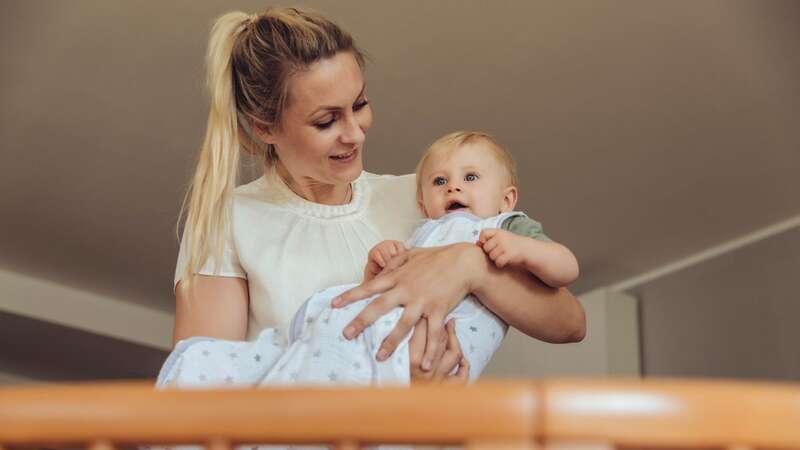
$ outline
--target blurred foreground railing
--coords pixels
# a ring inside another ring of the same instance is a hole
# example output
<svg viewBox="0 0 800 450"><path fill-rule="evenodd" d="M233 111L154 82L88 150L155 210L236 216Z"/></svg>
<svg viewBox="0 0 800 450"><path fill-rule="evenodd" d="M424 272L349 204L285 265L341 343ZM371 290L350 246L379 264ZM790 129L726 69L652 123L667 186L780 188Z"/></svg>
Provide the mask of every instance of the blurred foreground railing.
<svg viewBox="0 0 800 450"><path fill-rule="evenodd" d="M239 445L274 444L324 444L347 450L374 443L463 445L472 450L529 449L544 446L555 448L682 448L743 450L752 449L800 449L800 385L680 380L595 380L488 382L467 387L447 386L416 386L412 388L345 388L237 389L206 391L154 391L150 384L134 383L82 384L0 388L0 449L77 447L105 450L142 444L201 444L212 450L226 450Z"/></svg>

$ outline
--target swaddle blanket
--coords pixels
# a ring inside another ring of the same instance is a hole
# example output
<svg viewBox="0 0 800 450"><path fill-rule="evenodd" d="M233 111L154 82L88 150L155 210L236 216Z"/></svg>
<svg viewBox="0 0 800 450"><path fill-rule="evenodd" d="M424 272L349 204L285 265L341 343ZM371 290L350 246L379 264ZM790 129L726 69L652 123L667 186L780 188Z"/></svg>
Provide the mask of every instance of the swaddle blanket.
<svg viewBox="0 0 800 450"><path fill-rule="evenodd" d="M334 297L352 288L353 284L332 287L318 292L308 299L297 313L289 330L270 328L263 330L255 341L231 341L201 337L195 337L180 341L165 362L158 376L157 387L204 388L229 386L343 384L368 385L410 384L408 344L410 333L387 360L378 363L375 356L383 340L399 321L404 309L398 307L387 313L353 340L346 340L341 331L375 296L340 308L331 308L330 303ZM455 319L456 333L465 357L470 363L470 381L477 378L501 343L508 326L470 294L447 317ZM483 220L470 214L455 212L436 220L425 220L406 244L410 247L428 247L446 245L458 242L475 242L483 228L497 228L506 218L523 213L508 213Z"/></svg>

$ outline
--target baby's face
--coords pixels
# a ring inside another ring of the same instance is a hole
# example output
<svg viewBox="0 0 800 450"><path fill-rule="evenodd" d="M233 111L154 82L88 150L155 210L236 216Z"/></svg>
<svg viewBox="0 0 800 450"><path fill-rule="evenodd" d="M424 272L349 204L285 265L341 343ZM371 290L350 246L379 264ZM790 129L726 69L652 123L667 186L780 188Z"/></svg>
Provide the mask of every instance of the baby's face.
<svg viewBox="0 0 800 450"><path fill-rule="evenodd" d="M451 212L458 211L466 211L484 219L513 210L516 195L511 200L507 194L509 188L507 171L494 155L487 142L475 142L463 145L451 151L440 151L429 156L421 172L422 199L421 204L424 214L430 218L437 219Z"/></svg>

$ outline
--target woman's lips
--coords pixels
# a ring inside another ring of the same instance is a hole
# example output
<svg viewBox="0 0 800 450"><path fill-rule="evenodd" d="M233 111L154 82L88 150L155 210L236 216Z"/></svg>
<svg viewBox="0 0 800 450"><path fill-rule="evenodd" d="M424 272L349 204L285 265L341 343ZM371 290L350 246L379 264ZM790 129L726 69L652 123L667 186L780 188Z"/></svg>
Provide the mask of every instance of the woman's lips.
<svg viewBox="0 0 800 450"><path fill-rule="evenodd" d="M358 153L358 149L351 150L351 152L339 155L333 156L329 156L333 161L341 163L348 163L353 161L356 157Z"/></svg>

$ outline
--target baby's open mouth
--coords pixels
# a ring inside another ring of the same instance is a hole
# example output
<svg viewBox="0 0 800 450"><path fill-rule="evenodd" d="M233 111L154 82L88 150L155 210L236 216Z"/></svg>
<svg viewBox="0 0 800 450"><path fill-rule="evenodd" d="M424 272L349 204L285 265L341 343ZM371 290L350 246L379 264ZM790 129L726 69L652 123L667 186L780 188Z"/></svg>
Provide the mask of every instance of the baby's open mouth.
<svg viewBox="0 0 800 450"><path fill-rule="evenodd" d="M468 207L459 202L455 201L452 202L448 203L447 207L446 208L447 211L453 211L466 208Z"/></svg>

